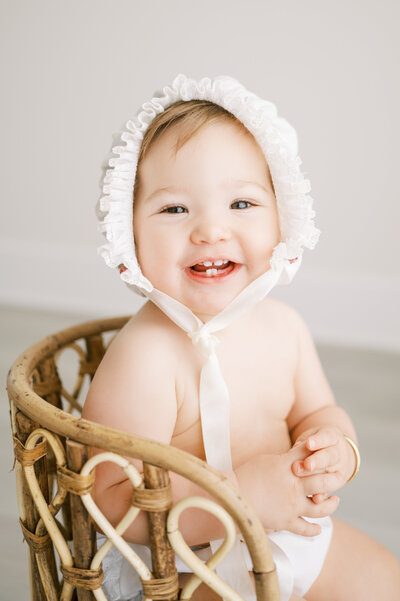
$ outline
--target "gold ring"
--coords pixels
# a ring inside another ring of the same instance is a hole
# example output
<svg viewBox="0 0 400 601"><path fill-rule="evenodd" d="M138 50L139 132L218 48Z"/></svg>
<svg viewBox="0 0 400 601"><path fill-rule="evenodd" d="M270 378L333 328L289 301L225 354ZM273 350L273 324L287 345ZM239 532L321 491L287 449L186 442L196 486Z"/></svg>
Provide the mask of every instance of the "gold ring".
<svg viewBox="0 0 400 601"><path fill-rule="evenodd" d="M346 435L343 435L345 439L349 444L354 452L356 463L353 473L347 481L346 484L350 483L355 477L357 474L359 470L361 461L360 456L360 454L357 446L355 442Z"/></svg>

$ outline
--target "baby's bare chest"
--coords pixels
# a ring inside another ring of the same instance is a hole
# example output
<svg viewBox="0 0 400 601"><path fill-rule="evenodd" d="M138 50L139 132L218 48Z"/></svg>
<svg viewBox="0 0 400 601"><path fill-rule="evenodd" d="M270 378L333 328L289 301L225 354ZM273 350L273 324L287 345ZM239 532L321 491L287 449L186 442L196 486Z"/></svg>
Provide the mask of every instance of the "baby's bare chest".
<svg viewBox="0 0 400 601"><path fill-rule="evenodd" d="M230 429L233 466L238 465L259 453L275 453L283 452L291 446L287 428L286 420L294 401L295 392L294 381L296 362L296 348L292 340L281 331L272 329L267 336L250 335L246 330L239 338L231 335L221 336L221 341L217 349L219 364L230 395ZM194 361L187 355L188 360L180 376L179 398L179 411L172 443L176 446L205 459L201 428L201 423L199 403L199 381L202 361Z"/></svg>

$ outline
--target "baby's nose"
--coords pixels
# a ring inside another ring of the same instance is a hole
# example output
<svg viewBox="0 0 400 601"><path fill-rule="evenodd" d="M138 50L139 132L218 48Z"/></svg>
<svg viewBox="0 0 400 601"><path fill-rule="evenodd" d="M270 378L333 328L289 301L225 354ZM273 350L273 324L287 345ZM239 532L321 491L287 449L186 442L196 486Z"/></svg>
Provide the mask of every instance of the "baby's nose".
<svg viewBox="0 0 400 601"><path fill-rule="evenodd" d="M207 218L209 219L202 219L197 222L193 228L191 234L191 241L195 244L214 244L223 241L228 241L231 237L231 232L227 224L220 220L213 219Z"/></svg>

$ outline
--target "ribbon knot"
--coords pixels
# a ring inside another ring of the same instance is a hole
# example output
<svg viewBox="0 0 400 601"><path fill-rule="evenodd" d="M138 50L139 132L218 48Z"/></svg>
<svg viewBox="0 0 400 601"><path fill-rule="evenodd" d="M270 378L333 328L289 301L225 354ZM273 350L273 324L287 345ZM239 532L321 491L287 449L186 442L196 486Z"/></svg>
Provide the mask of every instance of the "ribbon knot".
<svg viewBox="0 0 400 601"><path fill-rule="evenodd" d="M207 358L214 353L217 345L220 342L218 338L203 327L199 329L192 332L188 332L188 336L189 336L193 343Z"/></svg>

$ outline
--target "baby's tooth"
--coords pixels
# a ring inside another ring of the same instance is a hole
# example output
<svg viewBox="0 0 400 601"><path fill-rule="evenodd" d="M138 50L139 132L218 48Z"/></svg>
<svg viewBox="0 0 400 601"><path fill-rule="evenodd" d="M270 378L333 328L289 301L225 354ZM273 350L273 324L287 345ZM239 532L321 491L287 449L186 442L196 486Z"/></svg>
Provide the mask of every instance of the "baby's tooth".
<svg viewBox="0 0 400 601"><path fill-rule="evenodd" d="M228 260L223 260L222 263L224 264L226 264L230 261Z"/></svg>
<svg viewBox="0 0 400 601"><path fill-rule="evenodd" d="M207 276L213 276L217 274L217 269L207 269L206 272Z"/></svg>
<svg viewBox="0 0 400 601"><path fill-rule="evenodd" d="M203 265L207 267L211 267L212 266L212 262L210 261L207 261L203 262Z"/></svg>
<svg viewBox="0 0 400 601"><path fill-rule="evenodd" d="M223 260L218 260L214 262L214 265L217 266L221 266L224 262Z"/></svg>

